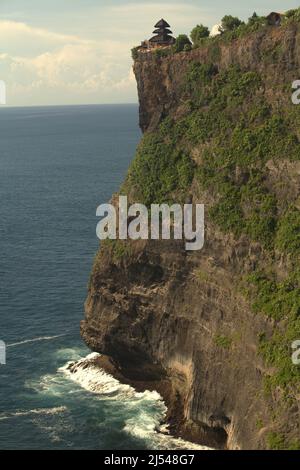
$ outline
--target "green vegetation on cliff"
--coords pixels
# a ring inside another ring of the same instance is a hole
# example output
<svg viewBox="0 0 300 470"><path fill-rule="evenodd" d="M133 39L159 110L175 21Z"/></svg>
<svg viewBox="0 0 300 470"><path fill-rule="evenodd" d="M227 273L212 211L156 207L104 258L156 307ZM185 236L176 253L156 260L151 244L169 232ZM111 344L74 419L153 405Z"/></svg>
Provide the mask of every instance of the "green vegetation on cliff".
<svg viewBox="0 0 300 470"><path fill-rule="evenodd" d="M162 130L156 133L146 134L143 139L138 149L136 157L130 169L128 185L134 188L138 199L147 205L154 203L161 203L171 201L171 194L175 192L177 196L181 201L183 195L185 195L192 182L194 174L194 164L190 158L183 149L177 147L175 140L168 139Z"/></svg>
<svg viewBox="0 0 300 470"><path fill-rule="evenodd" d="M180 243L156 242L105 241L95 260L85 321L82 330L88 344L105 354L115 353L124 369L132 365L137 377L157 367L159 377L169 377L176 393L176 410L180 401L196 435L196 424L200 422L213 431L220 421L223 441L228 433L227 445L245 448L299 449L299 402L300 370L292 361L293 342L300 338L300 203L299 182L300 160L300 107L291 104L292 82L298 78L300 28L297 11L289 13L281 28L267 27L265 20L254 14L246 25L229 18L223 34L215 38L208 38L206 29L200 25L194 32L194 51L174 55L172 48L161 49L145 55L133 49L140 101L140 121L144 134L122 190L129 198L130 203L183 203L190 201L206 204L206 242L202 252L186 253ZM218 413L216 422L211 421L216 409Z"/></svg>
<svg viewBox="0 0 300 470"><path fill-rule="evenodd" d="M201 24L202 25L198 25L192 30L191 34L191 38L194 45L197 45L201 44L202 39L205 38L209 37L210 33L209 28Z"/></svg>
<svg viewBox="0 0 300 470"><path fill-rule="evenodd" d="M191 37L193 41L193 47L198 48L208 44L210 46L214 43L226 43L246 36L252 33L265 30L269 28L266 17L257 15L256 11L246 22L242 22L239 18L228 15L224 16L221 22L220 33L222 34L215 36L211 36L204 34L207 28L201 24L201 28L198 26L193 29L191 33ZM282 22L283 26L300 21L300 8L287 11L282 17ZM196 34L198 30L201 34Z"/></svg>
<svg viewBox="0 0 300 470"><path fill-rule="evenodd" d="M276 281L275 276L271 277L262 272L256 272L248 276L246 280L247 287L246 292L251 301L254 312L258 313L262 313L276 321L278 326L275 332L270 339L263 332L259 338L260 342L259 348L268 366L275 367L276 372L266 377L265 384L268 392L279 386L284 392L285 397L294 398L299 382L299 367L293 364L291 360L292 351L291 346L294 340L300 337L300 270L295 270L287 279L281 282Z"/></svg>
<svg viewBox="0 0 300 470"><path fill-rule="evenodd" d="M175 43L173 47L173 51L176 53L184 51L188 51L191 50L192 46L191 42L187 35L183 34L180 34L176 39Z"/></svg>
<svg viewBox="0 0 300 470"><path fill-rule="evenodd" d="M270 450L274 450L278 451L283 450L289 450L293 451L298 450L300 449L300 440L298 439L294 439L291 441L286 442L286 438L285 435L281 433L272 432L267 435L267 443Z"/></svg>
<svg viewBox="0 0 300 470"><path fill-rule="evenodd" d="M291 117L273 109L264 96L261 76L257 72L243 71L236 67L231 67L224 72L218 73L216 65L193 63L189 68L183 92L190 110L184 117L176 121L166 118L156 132L145 134L129 173L128 183L135 188L138 198L147 204L183 199L188 194L193 177L202 188L214 195L216 202L210 209L210 217L222 230L233 232L237 237L244 232L251 240L259 242L268 249L276 248L281 251L293 254L300 253L300 220L299 211L292 205L278 212L282 201L277 201L276 194L266 185L266 162L284 159L295 161L300 160L298 138ZM191 156L191 151L194 147L201 150L201 164L196 166Z"/></svg>
<svg viewBox="0 0 300 470"><path fill-rule="evenodd" d="M278 99L266 93L266 80L270 80L265 71L273 64L282 61L282 44L274 42L267 50L259 50L260 69L246 70L235 64L221 70L218 64L220 57L220 42L230 40L265 27L265 21L254 15L246 25L228 21L224 34L219 39L207 38L203 26L194 32L200 47L204 42L209 46L208 53L209 61L205 63L191 62L187 70L181 93L181 107L186 110L173 117L167 116L154 131L146 133L139 147L125 185L137 199L146 204L168 202L183 202L191 193L199 199L205 193L210 195L210 203L207 212L207 220L225 232L233 234L237 239L242 235L248 237L249 243L260 243L264 258L269 260L269 266L256 266L246 280L245 294L252 306L254 314L267 316L273 324L273 334L262 333L258 342L258 352L266 363L265 389L268 394L280 390L285 404L296 399L296 391L300 383L299 368L291 362L291 343L300 337L300 224L299 199L283 189L284 183L270 177L270 167L278 170L285 164L295 168L300 160L299 133L300 119L300 108L291 104L291 82L277 89ZM284 434L273 432L268 435L268 448L298 448L299 442L286 440ZM220 334L214 338L216 346L222 349L230 349L231 339ZM288 13L285 23L300 21L300 9ZM276 262L281 258L285 260L286 272L279 277Z"/></svg>

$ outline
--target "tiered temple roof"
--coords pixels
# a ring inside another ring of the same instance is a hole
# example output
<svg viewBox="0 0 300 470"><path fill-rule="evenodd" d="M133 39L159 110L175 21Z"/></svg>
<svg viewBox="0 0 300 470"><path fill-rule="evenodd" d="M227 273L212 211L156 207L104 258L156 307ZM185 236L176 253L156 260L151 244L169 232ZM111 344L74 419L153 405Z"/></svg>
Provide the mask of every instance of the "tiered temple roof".
<svg viewBox="0 0 300 470"><path fill-rule="evenodd" d="M174 44L175 40L172 35L173 34L171 30L170 29L169 30L170 26L164 19L161 19L160 21L156 23L155 28L156 28L153 33L156 35L152 37L149 41L150 45L166 46Z"/></svg>

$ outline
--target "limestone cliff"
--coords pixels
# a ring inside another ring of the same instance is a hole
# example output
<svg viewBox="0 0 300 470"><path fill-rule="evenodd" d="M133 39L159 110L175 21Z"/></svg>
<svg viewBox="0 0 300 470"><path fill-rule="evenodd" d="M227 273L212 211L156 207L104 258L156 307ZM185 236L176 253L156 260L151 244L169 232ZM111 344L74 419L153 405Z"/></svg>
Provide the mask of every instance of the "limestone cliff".
<svg viewBox="0 0 300 470"><path fill-rule="evenodd" d="M132 201L150 203L175 200L206 204L206 242L201 252L186 252L183 243L172 241L104 242L95 260L86 306L86 316L81 326L82 336L90 348L114 359L114 373L142 388L157 388L169 404L169 418L173 432L205 444L234 449L298 448L300 439L299 420L299 368L291 363L291 343L300 338L300 278L299 271L300 189L300 109L291 103L291 83L299 77L300 55L300 24L292 20L280 28L264 27L236 39L216 38L191 51L160 57L156 54L140 54L134 64L140 100L140 126L145 133L122 189Z"/></svg>

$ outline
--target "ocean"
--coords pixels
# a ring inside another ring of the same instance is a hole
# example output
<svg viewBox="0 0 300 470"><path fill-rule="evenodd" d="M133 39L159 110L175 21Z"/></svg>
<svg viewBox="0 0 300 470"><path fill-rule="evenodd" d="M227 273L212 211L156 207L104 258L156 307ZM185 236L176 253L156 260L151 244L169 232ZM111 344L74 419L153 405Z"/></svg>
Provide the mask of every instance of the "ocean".
<svg viewBox="0 0 300 470"><path fill-rule="evenodd" d="M6 345L6 365L0 365L0 449L90 449L119 450L200 448L157 431L166 411L164 404L156 392L136 393L132 388L121 384L105 373L91 368L80 368L81 361L91 353L80 339L79 324L83 316L83 306L87 293L87 286L94 256L98 248L96 207L109 200L124 178L140 137L138 125L138 110L136 105L90 106L15 108L0 108L0 338ZM71 377L67 368L69 361L79 361L78 372Z"/></svg>

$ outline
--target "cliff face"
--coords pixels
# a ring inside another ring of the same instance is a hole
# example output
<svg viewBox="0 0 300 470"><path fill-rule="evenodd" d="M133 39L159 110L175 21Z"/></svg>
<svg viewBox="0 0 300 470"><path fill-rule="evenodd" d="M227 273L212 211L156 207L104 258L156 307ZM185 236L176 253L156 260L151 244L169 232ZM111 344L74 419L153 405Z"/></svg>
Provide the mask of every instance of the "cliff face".
<svg viewBox="0 0 300 470"><path fill-rule="evenodd" d="M266 92L273 96L273 100L280 100L278 84L286 83L287 87L291 85L291 79L296 80L300 57L300 44L298 32L298 25L292 24L287 29L271 28L256 33L228 44L218 44L212 47L204 47L185 53L178 54L158 60L152 55L140 55L139 60L135 61L134 70L137 81L140 104L140 126L143 131L155 129L160 121L165 117L171 115L177 115L186 111L182 99L182 88L191 62L204 63L214 63L218 65L219 70L226 70L229 66L237 65L246 70L256 70L264 75L264 84L267 88Z"/></svg>
<svg viewBox="0 0 300 470"><path fill-rule="evenodd" d="M91 349L113 358L116 370L123 378L145 387L156 387L169 404L171 428L176 433L205 444L233 449L293 448L299 446L299 369L291 363L291 343L300 338L299 317L299 228L300 188L299 111L291 103L291 83L298 78L300 55L300 34L297 22L281 28L267 28L228 43L220 41L189 52L159 58L154 55L140 55L134 65L140 100L140 125L145 134L123 189L132 200L146 203L172 199L182 201L186 199L206 205L206 242L201 252L186 252L182 243L172 241L104 242L95 260L86 307L86 316L81 326L82 336ZM162 165L157 169L157 158Z"/></svg>

